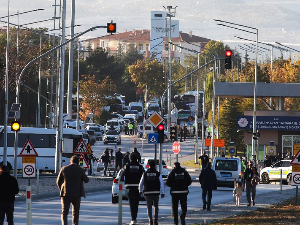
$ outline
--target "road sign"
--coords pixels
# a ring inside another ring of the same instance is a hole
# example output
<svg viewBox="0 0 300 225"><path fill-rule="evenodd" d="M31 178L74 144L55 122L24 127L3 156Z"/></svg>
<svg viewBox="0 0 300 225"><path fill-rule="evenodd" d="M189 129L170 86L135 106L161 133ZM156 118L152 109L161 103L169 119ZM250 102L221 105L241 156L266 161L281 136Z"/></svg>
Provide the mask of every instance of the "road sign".
<svg viewBox="0 0 300 225"><path fill-rule="evenodd" d="M146 120L149 122L156 128L164 119L156 112L155 112Z"/></svg>
<svg viewBox="0 0 300 225"><path fill-rule="evenodd" d="M35 165L36 161L36 157L34 156L23 156L22 159L22 163L32 163L30 164L34 163Z"/></svg>
<svg viewBox="0 0 300 225"><path fill-rule="evenodd" d="M229 147L228 150L229 154L234 155L236 152L236 147Z"/></svg>
<svg viewBox="0 0 300 225"><path fill-rule="evenodd" d="M206 138L205 141L205 146L211 146L211 139Z"/></svg>
<svg viewBox="0 0 300 225"><path fill-rule="evenodd" d="M35 163L24 163L22 164L23 166L23 177L35 177L36 173L35 168Z"/></svg>
<svg viewBox="0 0 300 225"><path fill-rule="evenodd" d="M157 144L158 142L158 134L156 133L149 133L148 136L148 143L151 144Z"/></svg>
<svg viewBox="0 0 300 225"><path fill-rule="evenodd" d="M38 155L29 139L28 139L25 144L22 150L21 151L19 156L38 156Z"/></svg>
<svg viewBox="0 0 300 225"><path fill-rule="evenodd" d="M88 169L89 167L89 166L83 154L81 153L79 157L79 163L81 167Z"/></svg>
<svg viewBox="0 0 300 225"><path fill-rule="evenodd" d="M297 153L297 155L296 153L290 164L295 165L300 165L300 149Z"/></svg>
<svg viewBox="0 0 300 225"><path fill-rule="evenodd" d="M73 152L75 154L91 154L91 153L88 148L83 139L82 138Z"/></svg>
<svg viewBox="0 0 300 225"><path fill-rule="evenodd" d="M214 139L214 147L225 147L225 139Z"/></svg>
<svg viewBox="0 0 300 225"><path fill-rule="evenodd" d="M194 121L188 121L188 125L191 126L194 124Z"/></svg>
<svg viewBox="0 0 300 225"><path fill-rule="evenodd" d="M178 154L180 151L180 143L176 141L173 143L172 149L174 153L174 154Z"/></svg>
<svg viewBox="0 0 300 225"><path fill-rule="evenodd" d="M300 186L300 173L298 172L292 172L292 176L291 185L296 186Z"/></svg>

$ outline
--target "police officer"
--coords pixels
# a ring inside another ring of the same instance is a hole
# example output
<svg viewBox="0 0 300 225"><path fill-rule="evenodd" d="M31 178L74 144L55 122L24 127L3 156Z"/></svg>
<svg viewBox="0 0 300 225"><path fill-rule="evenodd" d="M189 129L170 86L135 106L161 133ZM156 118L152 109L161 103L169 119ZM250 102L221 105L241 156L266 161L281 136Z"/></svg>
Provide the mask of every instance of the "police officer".
<svg viewBox="0 0 300 225"><path fill-rule="evenodd" d="M181 208L182 212L180 217L181 219L181 225L185 225L185 218L187 210L187 203L188 187L192 182L191 178L189 174L185 169L181 167L179 162L175 162L174 164L174 168L170 173L167 179L167 183L166 183L170 188L172 208L172 213L174 217L174 224L178 225L178 204L180 200Z"/></svg>
<svg viewBox="0 0 300 225"><path fill-rule="evenodd" d="M160 193L162 198L164 198L165 194L164 189L164 185L162 177L160 173L156 170L155 166L155 162L156 161L152 160L148 162L150 168L145 172L140 181L139 187L140 193L141 195L144 191L145 200L146 198L147 208L147 212L149 221L149 225L153 225L152 212L152 204L154 207L154 225L158 225L158 211L159 195Z"/></svg>
<svg viewBox="0 0 300 225"><path fill-rule="evenodd" d="M139 183L142 176L144 172L144 168L140 165L138 161L137 154L131 154L130 157L131 160L130 164L127 164L125 169L122 173L120 178L121 182L125 180L125 186L129 202L130 209L132 218L131 225L136 224L136 220L138 211L139 199L140 198L139 191Z"/></svg>

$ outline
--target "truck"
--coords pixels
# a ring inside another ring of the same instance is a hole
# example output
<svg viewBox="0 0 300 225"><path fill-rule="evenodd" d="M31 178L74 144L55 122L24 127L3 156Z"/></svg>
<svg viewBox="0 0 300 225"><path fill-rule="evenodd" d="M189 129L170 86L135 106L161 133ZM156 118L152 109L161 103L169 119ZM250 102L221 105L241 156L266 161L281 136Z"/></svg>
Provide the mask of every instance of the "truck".
<svg viewBox="0 0 300 225"><path fill-rule="evenodd" d="M158 103L154 102L149 102L146 104L145 111L145 117L147 118L153 114L154 112L158 112L160 111L160 107Z"/></svg>
<svg viewBox="0 0 300 225"><path fill-rule="evenodd" d="M144 111L143 103L141 102L130 102L129 105L130 110L137 110L138 112L139 117L139 121L142 121L143 119L143 109Z"/></svg>

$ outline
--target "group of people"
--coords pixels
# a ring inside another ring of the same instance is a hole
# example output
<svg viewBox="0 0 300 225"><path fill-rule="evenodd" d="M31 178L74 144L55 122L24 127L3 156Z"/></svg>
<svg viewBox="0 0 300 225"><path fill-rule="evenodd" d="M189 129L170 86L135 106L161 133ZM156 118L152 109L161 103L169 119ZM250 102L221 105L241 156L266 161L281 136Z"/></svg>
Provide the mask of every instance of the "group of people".
<svg viewBox="0 0 300 225"><path fill-rule="evenodd" d="M125 135L135 135L137 132L137 127L138 125L136 120L135 122L133 122L125 123L124 132L125 130Z"/></svg>

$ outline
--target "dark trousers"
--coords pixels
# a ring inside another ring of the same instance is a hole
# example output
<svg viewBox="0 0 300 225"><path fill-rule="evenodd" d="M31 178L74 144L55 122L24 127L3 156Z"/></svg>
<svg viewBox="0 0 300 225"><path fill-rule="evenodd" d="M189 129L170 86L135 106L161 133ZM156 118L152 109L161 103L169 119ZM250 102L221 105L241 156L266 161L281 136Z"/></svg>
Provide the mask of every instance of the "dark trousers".
<svg viewBox="0 0 300 225"><path fill-rule="evenodd" d="M62 211L61 219L62 223L62 225L67 225L68 223L68 216L70 205L71 203L72 205L72 219L73 225L78 225L79 223L79 213L80 207L81 197L61 197Z"/></svg>
<svg viewBox="0 0 300 225"><path fill-rule="evenodd" d="M207 203L207 207L209 210L210 208L212 196L212 188L202 188L202 194L203 206L205 206L205 208Z"/></svg>
<svg viewBox="0 0 300 225"><path fill-rule="evenodd" d="M178 206L180 200L181 208L181 214L180 219L184 221L186 216L187 208L187 194L172 194L171 200L172 208L172 213L174 217L174 223L177 224L178 224Z"/></svg>
<svg viewBox="0 0 300 225"><path fill-rule="evenodd" d="M256 192L256 187L255 185L251 185L251 181L246 181L246 192L247 200L248 204L251 204L251 200L253 201L255 200ZM251 195L252 193L252 197L251 199Z"/></svg>
<svg viewBox="0 0 300 225"><path fill-rule="evenodd" d="M5 214L7 218L8 225L12 225L14 224L13 219L14 206L14 202L12 201L8 201L10 202L0 202L0 225L2 225L4 224Z"/></svg>
<svg viewBox="0 0 300 225"><path fill-rule="evenodd" d="M103 165L104 163L104 167L103 174L105 176L107 176L108 162L104 162Z"/></svg>
<svg viewBox="0 0 300 225"><path fill-rule="evenodd" d="M120 169L124 168L122 166L122 161L116 161L115 166L116 171L120 170ZM118 168L119 166L119 169Z"/></svg>
<svg viewBox="0 0 300 225"><path fill-rule="evenodd" d="M139 199L140 197L138 187L132 187L128 189L126 189L129 203L131 214L132 220L136 220L138 211Z"/></svg>
<svg viewBox="0 0 300 225"><path fill-rule="evenodd" d="M149 221L153 221L152 212L152 203L154 207L154 216L156 223L158 219L158 207L159 199L159 195L145 195L145 197L147 205L147 213Z"/></svg>

